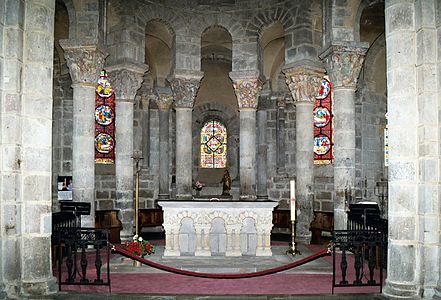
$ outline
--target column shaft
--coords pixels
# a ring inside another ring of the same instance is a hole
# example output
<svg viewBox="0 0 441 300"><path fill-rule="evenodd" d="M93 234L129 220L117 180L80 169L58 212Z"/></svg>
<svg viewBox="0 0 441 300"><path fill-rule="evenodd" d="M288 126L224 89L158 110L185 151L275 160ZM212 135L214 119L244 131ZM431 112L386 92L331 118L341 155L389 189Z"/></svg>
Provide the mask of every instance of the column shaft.
<svg viewBox="0 0 441 300"><path fill-rule="evenodd" d="M257 112L258 146L258 155L259 159L257 159L257 199L262 200L268 200L267 181L267 141L266 137L267 123L267 110L258 110Z"/></svg>
<svg viewBox="0 0 441 300"><path fill-rule="evenodd" d="M176 107L176 177L177 199L180 200L185 200L192 199L192 166L193 160L191 159L192 155L192 109L190 108Z"/></svg>
<svg viewBox="0 0 441 300"><path fill-rule="evenodd" d="M346 211L345 194L345 188L352 188L355 184L355 89L339 87L334 90L334 97L339 100L334 102L334 151L335 155L334 162L334 186L335 190L334 209L334 229L339 230L346 229L347 217Z"/></svg>
<svg viewBox="0 0 441 300"><path fill-rule="evenodd" d="M314 174L313 149L313 102L309 101L297 101L296 105L296 188L297 214L297 236L299 241L310 242L311 233L309 230L310 223L312 219Z"/></svg>
<svg viewBox="0 0 441 300"><path fill-rule="evenodd" d="M94 148L95 128L95 120L94 116L95 104L95 87L91 84L84 84L78 83L72 85L73 89L73 126L72 149L72 167L73 189L73 200L79 202L89 202L91 205L91 211L90 215L82 216L82 227L95 227L95 221L95 152Z"/></svg>
<svg viewBox="0 0 441 300"><path fill-rule="evenodd" d="M120 216L123 227L120 234L122 240L131 240L131 236L133 236L134 216L133 193L134 189L133 168L133 161L132 157L133 153L133 117L134 107L132 101L123 99L117 99L116 104L116 110L117 114L116 123L117 132L116 155L115 167L116 177L116 203L115 208L120 210Z"/></svg>
<svg viewBox="0 0 441 300"><path fill-rule="evenodd" d="M256 198L256 132L256 111L257 110L250 108L240 110L240 184L240 199L247 200L255 200Z"/></svg>
<svg viewBox="0 0 441 300"><path fill-rule="evenodd" d="M159 154L159 193L158 198L161 200L165 200L169 199L169 109L159 109L159 145L160 149Z"/></svg>

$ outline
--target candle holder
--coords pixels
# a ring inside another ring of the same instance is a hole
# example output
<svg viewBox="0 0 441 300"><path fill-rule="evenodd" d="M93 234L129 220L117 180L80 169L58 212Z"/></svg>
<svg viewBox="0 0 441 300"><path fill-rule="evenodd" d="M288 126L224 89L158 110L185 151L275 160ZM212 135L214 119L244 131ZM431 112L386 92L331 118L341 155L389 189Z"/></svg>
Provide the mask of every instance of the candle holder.
<svg viewBox="0 0 441 300"><path fill-rule="evenodd" d="M297 255L295 254L301 255L301 252L297 249L296 236L296 225L297 221L293 220L291 220L292 228L292 236L291 234L292 239L290 243L289 242L290 250L289 248L286 252L286 254L290 254L293 256Z"/></svg>
<svg viewBox="0 0 441 300"><path fill-rule="evenodd" d="M143 158L140 151L136 150L135 150L133 155L132 157L134 160L136 165L135 166L136 170L135 189L135 234L138 238L139 236L139 226L138 228L139 222L139 173L141 169L140 164L140 163Z"/></svg>

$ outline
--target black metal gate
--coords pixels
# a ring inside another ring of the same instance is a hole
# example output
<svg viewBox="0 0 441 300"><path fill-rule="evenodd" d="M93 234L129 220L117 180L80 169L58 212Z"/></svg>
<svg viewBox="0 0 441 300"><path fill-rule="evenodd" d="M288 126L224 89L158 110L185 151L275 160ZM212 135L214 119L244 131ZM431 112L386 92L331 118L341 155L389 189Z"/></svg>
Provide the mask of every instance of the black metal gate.
<svg viewBox="0 0 441 300"><path fill-rule="evenodd" d="M384 232L376 230L335 230L333 237L333 270L332 293L334 293L334 287L379 286L381 294L383 283L384 254L385 250L384 243ZM337 263L337 251L341 259ZM340 272L337 275L337 267L339 267Z"/></svg>
<svg viewBox="0 0 441 300"><path fill-rule="evenodd" d="M57 234L57 242L59 250L59 257L57 265L58 269L58 281L60 291L62 285L103 285L109 287L109 292L111 292L110 277L110 248L108 240L108 229L80 228L74 228L60 228ZM103 257L107 266L107 276L102 276ZM94 267L88 268L92 263ZM64 253L65 259L62 259Z"/></svg>

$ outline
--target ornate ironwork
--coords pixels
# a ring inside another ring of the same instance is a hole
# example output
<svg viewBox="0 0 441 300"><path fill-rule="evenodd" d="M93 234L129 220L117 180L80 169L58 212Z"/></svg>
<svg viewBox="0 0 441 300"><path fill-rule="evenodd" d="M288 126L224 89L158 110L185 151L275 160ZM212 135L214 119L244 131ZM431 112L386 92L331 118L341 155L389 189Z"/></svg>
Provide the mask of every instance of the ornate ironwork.
<svg viewBox="0 0 441 300"><path fill-rule="evenodd" d="M69 227L67 228L60 228L57 234L57 242L59 246L59 257L62 257L62 244L66 250L66 254L65 269L61 258L58 262L58 278L59 288L61 291L61 285L107 285L111 292L110 277L110 248L108 240L108 229L83 228L75 227ZM106 264L107 268L107 278L105 281L102 277L103 255L107 258ZM91 261L95 268L95 273L88 267Z"/></svg>
<svg viewBox="0 0 441 300"><path fill-rule="evenodd" d="M332 293L334 293L334 287L340 287L369 286L380 286L380 293L382 293L384 260L383 261L384 245L384 233L380 230L335 230L333 237L333 244L332 248L333 256L333 270ZM337 263L336 254L337 250L341 254L339 278L336 270ZM354 272L347 272L350 267L353 267ZM353 257L353 266L349 265ZM368 274L364 274L366 265ZM354 278L349 279L350 274L353 274ZM379 272L376 275L376 269Z"/></svg>

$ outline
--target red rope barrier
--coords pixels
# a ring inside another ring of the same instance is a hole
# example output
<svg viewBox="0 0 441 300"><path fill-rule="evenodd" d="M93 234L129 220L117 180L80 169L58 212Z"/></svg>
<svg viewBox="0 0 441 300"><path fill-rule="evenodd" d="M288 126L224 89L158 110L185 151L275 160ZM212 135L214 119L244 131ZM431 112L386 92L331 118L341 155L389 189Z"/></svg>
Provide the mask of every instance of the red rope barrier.
<svg viewBox="0 0 441 300"><path fill-rule="evenodd" d="M328 249L320 251L314 254L291 263L277 267L255 272L243 273L203 273L183 270L153 262L153 261L134 255L126 250L124 247L117 245L113 245L112 251L120 254L124 256L140 262L154 268L173 273L182 275L205 278L224 279L231 279L248 278L268 275L283 271L299 266L317 259L322 257L330 255L330 251Z"/></svg>

